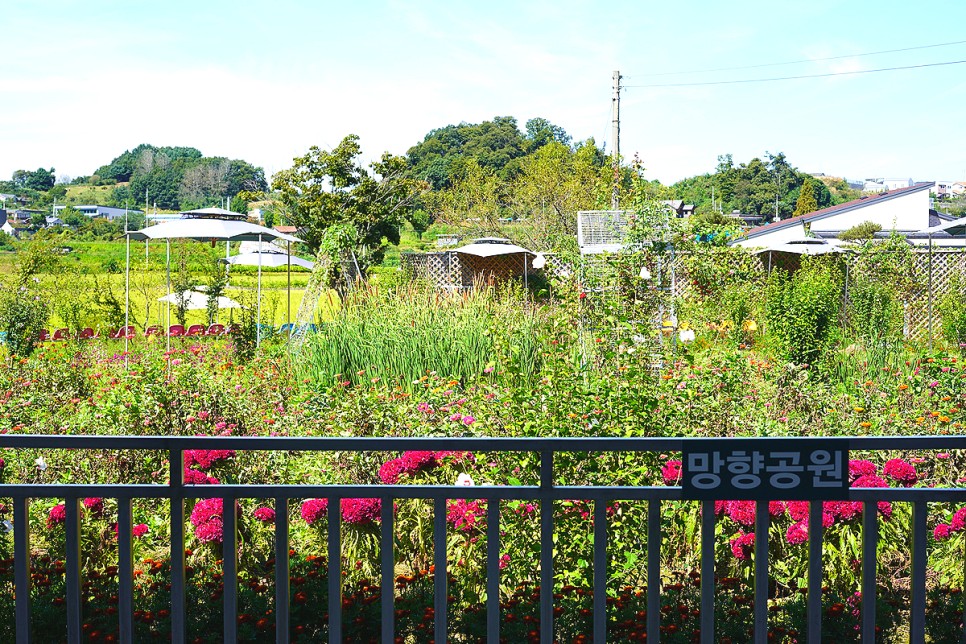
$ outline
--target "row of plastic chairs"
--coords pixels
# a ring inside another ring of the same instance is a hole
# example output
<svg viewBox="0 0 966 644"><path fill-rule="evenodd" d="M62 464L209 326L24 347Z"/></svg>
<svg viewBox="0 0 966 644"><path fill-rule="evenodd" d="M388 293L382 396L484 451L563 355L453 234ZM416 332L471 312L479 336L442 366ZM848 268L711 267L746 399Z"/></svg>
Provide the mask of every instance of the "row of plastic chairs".
<svg viewBox="0 0 966 644"><path fill-rule="evenodd" d="M215 323L208 326L201 324L194 324L187 327L180 324L170 325L166 331L163 326L155 325L147 327L143 333L144 337L156 336L185 337L213 337L229 335L239 332L241 327L237 324L225 325ZM314 333L318 330L317 325L312 323L300 325L288 323L277 328L271 325L259 325L261 337L268 337L277 334L282 335ZM53 341L66 341L73 338L68 328L60 328L55 330L52 335L46 328L40 331L39 338L40 342ZM138 335L134 326L130 325L109 333L106 337L110 339L131 339ZM99 332L90 327L86 327L79 332L77 339L83 340L100 338Z"/></svg>

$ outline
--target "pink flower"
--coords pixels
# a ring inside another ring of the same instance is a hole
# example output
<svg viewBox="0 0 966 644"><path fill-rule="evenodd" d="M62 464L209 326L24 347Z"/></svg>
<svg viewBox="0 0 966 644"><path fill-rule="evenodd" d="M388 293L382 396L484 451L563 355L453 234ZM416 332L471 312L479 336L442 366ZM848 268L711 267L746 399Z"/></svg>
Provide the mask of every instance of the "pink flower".
<svg viewBox="0 0 966 644"><path fill-rule="evenodd" d="M141 523L133 526L132 531L133 536L138 539L142 538L149 533L149 527L145 524Z"/></svg>
<svg viewBox="0 0 966 644"><path fill-rule="evenodd" d="M431 451L410 451L402 453L401 462L405 474L412 474L422 470L432 469L438 465L435 453Z"/></svg>
<svg viewBox="0 0 966 644"><path fill-rule="evenodd" d="M467 426L471 425L476 421L475 417L474 417L470 415L466 415L462 417L462 423Z"/></svg>
<svg viewBox="0 0 966 644"><path fill-rule="evenodd" d="M234 450L186 450L184 453L185 467L188 468L196 464L200 470L207 470L217 462L234 458L236 454Z"/></svg>
<svg viewBox="0 0 966 644"><path fill-rule="evenodd" d="M956 511L950 523L951 529L956 532L960 532L966 529L966 506Z"/></svg>
<svg viewBox="0 0 966 644"><path fill-rule="evenodd" d="M62 524L66 521L66 509L65 504L61 503L52 507L49 512L47 522L47 528L49 529L55 526Z"/></svg>
<svg viewBox="0 0 966 644"><path fill-rule="evenodd" d="M342 520L351 525L368 525L379 519L382 505L381 499L377 498L351 498L347 499L343 499L341 505Z"/></svg>
<svg viewBox="0 0 966 644"><path fill-rule="evenodd" d="M506 568L510 561L510 554L505 554L500 557L499 566L501 570Z"/></svg>
<svg viewBox="0 0 966 644"><path fill-rule="evenodd" d="M795 545L803 543L808 540L808 536L807 521L798 521L790 526L786 532L786 541L790 544Z"/></svg>
<svg viewBox="0 0 966 644"><path fill-rule="evenodd" d="M453 422L460 422L462 419L462 414L457 413L450 415L449 420Z"/></svg>
<svg viewBox="0 0 966 644"><path fill-rule="evenodd" d="M793 521L799 522L807 520L809 513L809 503L804 501L788 501L787 506L788 514Z"/></svg>
<svg viewBox="0 0 966 644"><path fill-rule="evenodd" d="M328 504L328 500L324 498L322 499L309 499L303 502L301 506L301 515L307 524L311 525L315 523L326 516Z"/></svg>
<svg viewBox="0 0 966 644"><path fill-rule="evenodd" d="M398 483L400 476L404 471L404 467L401 459L397 458L385 462L380 468L378 474L380 479L383 483L391 485Z"/></svg>
<svg viewBox="0 0 966 644"><path fill-rule="evenodd" d="M754 501L730 501L726 511L729 517L734 521L744 526L753 526L755 522L755 515L756 505Z"/></svg>
<svg viewBox="0 0 966 644"><path fill-rule="evenodd" d="M769 513L772 518L777 518L783 516L786 510L786 506L785 502L781 501L770 501L768 505L768 509Z"/></svg>
<svg viewBox="0 0 966 644"><path fill-rule="evenodd" d="M221 543L223 540L223 519L219 516L213 518L207 522L200 525L195 528L195 535L201 543Z"/></svg>
<svg viewBox="0 0 966 644"><path fill-rule="evenodd" d="M429 414L433 414L433 409L427 402L422 402L417 405L417 410L423 413Z"/></svg>
<svg viewBox="0 0 966 644"><path fill-rule="evenodd" d="M835 518L847 522L861 516L863 511L863 503L856 501L833 501L824 503L824 510Z"/></svg>
<svg viewBox="0 0 966 644"><path fill-rule="evenodd" d="M190 516L190 521L193 526L198 527L216 518L220 521L223 513L223 502L221 498L200 499L195 505Z"/></svg>
<svg viewBox="0 0 966 644"><path fill-rule="evenodd" d="M274 523L275 519L275 510L269 507L264 506L257 508L252 515L259 521L263 523Z"/></svg>
<svg viewBox="0 0 966 644"><path fill-rule="evenodd" d="M889 487L888 483L883 479L876 475L864 475L852 482L851 487L860 488L885 488Z"/></svg>
<svg viewBox="0 0 966 644"><path fill-rule="evenodd" d="M918 474L914 466L902 459L895 458L888 461L883 468L883 473L887 476L906 487L914 485L918 480Z"/></svg>
<svg viewBox="0 0 966 644"><path fill-rule="evenodd" d="M855 459L849 461L849 472L850 482L862 476L871 475L875 475L879 472L877 466L868 460Z"/></svg>
<svg viewBox="0 0 966 644"><path fill-rule="evenodd" d="M104 508L104 503L102 498L96 498L92 497L83 499L83 504L95 517L99 517L103 514Z"/></svg>
<svg viewBox="0 0 966 644"><path fill-rule="evenodd" d="M452 524L457 529L464 532L471 532L476 526L477 522L483 515L485 511L486 502L482 500L470 501L464 499L460 499L449 503L447 513L447 521Z"/></svg>
<svg viewBox="0 0 966 644"><path fill-rule="evenodd" d="M207 484L216 485L220 483L218 479L210 476L204 473L194 469L184 469L184 483L189 484L202 485Z"/></svg>
<svg viewBox="0 0 966 644"><path fill-rule="evenodd" d="M950 537L952 533L950 525L946 524L938 524L934 530L933 536L935 540L939 541L944 540Z"/></svg>
<svg viewBox="0 0 966 644"><path fill-rule="evenodd" d="M678 460L669 460L664 465L661 470L662 477L666 486L670 486L677 485L681 478L682 472L682 462Z"/></svg>
<svg viewBox="0 0 966 644"><path fill-rule="evenodd" d="M749 560L755 541L755 537L754 533L749 533L739 532L739 535L730 540L730 544L733 555L739 560Z"/></svg>

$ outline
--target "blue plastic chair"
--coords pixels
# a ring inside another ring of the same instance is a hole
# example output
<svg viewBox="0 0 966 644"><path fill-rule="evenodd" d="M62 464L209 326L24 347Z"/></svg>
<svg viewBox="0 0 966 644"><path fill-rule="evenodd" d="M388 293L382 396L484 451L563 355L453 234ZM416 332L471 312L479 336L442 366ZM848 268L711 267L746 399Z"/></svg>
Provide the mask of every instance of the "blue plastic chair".
<svg viewBox="0 0 966 644"><path fill-rule="evenodd" d="M286 323L279 328L278 333L283 335L287 334L291 334L294 328L294 324L290 323Z"/></svg>

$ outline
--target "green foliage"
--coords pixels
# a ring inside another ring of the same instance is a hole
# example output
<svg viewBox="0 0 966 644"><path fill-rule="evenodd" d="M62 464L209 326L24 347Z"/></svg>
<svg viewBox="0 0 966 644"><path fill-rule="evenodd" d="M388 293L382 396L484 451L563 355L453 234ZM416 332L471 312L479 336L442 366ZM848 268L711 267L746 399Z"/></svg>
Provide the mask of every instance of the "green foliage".
<svg viewBox="0 0 966 644"><path fill-rule="evenodd" d="M793 212L793 216L802 216L818 210L818 205L813 186L814 182L810 179L806 179L802 186Z"/></svg>
<svg viewBox="0 0 966 644"><path fill-rule="evenodd" d="M13 184L18 188L43 192L49 190L54 187L56 179L55 168L48 169L40 168L35 171L18 170L13 173L12 180Z"/></svg>
<svg viewBox="0 0 966 644"><path fill-rule="evenodd" d="M943 332L948 342L955 346L962 348L966 347L966 279L962 273L956 273L950 279L949 291L939 304L939 309L942 321Z"/></svg>
<svg viewBox="0 0 966 644"><path fill-rule="evenodd" d="M288 210L288 222L303 229L303 236L313 253L319 249L327 229L336 224L351 224L356 230L355 255L362 266L381 263L387 244L399 244L399 228L407 211L419 193L421 184L405 176L405 159L385 153L370 165L372 174L357 162L361 151L357 135L348 135L330 153L313 146L306 155L295 159L293 167L277 173L273 179L273 188L279 191L281 200Z"/></svg>
<svg viewBox="0 0 966 644"><path fill-rule="evenodd" d="M769 332L776 340L783 359L794 364L816 364L835 339L842 296L842 275L838 268L828 262L818 261L814 258L805 258L801 269L790 276L783 270L775 270L769 278L766 293L766 314Z"/></svg>
<svg viewBox="0 0 966 644"><path fill-rule="evenodd" d="M865 241L874 239L876 233L882 230L881 225L870 221L865 221L839 234L837 239L848 242L857 241Z"/></svg>
<svg viewBox="0 0 966 644"><path fill-rule="evenodd" d="M891 342L901 339L903 324L903 308L892 286L887 283L870 279L859 274L849 284L849 320L854 334L871 345L882 341Z"/></svg>

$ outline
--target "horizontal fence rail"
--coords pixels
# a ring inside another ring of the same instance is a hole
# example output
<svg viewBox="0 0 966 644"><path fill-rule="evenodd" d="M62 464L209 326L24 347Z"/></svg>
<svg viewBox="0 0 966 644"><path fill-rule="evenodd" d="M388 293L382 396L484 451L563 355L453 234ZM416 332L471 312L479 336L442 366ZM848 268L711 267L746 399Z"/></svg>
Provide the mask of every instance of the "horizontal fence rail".
<svg viewBox="0 0 966 644"><path fill-rule="evenodd" d="M120 642L133 642L133 592L132 499L170 500L172 642L185 642L185 500L221 497L226 509L242 498L259 498L275 500L275 641L290 643L289 530L289 500L305 498L328 498L328 614L330 641L341 642L343 589L341 580L340 501L345 498L377 498L382 501L380 546L382 643L394 643L394 607L393 502L398 499L430 499L434 508L434 641L447 642L447 601L446 500L455 499L541 502L540 525L539 633L542 644L554 642L553 502L577 499L593 501L593 642L606 641L607 504L617 501L647 501L647 642L660 642L662 502L695 500L677 486L557 485L553 457L559 453L600 453L685 452L696 440L671 438L402 438L177 437L1 435L0 449L161 450L169 454L168 484L0 483L0 497L13 499L15 620L18 644L30 643L30 536L27 527L31 499L65 499L66 518L66 572L67 642L78 643L82 640L80 501L88 496L118 499L118 609ZM540 457L538 485L436 485L242 484L190 485L183 483L184 452L199 449L228 449L242 451L331 452L401 452L415 450L533 453ZM966 502L966 488L922 488L850 488L846 499L863 503L862 643L875 643L876 550L878 541L877 503L883 501L913 504L910 642L925 643L927 503ZM806 642L821 643L822 497L812 497L810 513ZM486 641L500 642L499 588L501 527L498 502L487 505L486 584ZM754 643L767 643L768 543L768 501L759 499L756 505ZM224 642L237 641L238 596L237 521L234 512L223 512ZM839 440L851 452L949 450L966 450L966 436L866 437ZM701 500L701 580L714 580L715 502ZM714 583L701 583L701 643L714 643ZM721 439L734 449L790 439ZM821 447L827 438L792 438L805 449Z"/></svg>

